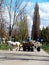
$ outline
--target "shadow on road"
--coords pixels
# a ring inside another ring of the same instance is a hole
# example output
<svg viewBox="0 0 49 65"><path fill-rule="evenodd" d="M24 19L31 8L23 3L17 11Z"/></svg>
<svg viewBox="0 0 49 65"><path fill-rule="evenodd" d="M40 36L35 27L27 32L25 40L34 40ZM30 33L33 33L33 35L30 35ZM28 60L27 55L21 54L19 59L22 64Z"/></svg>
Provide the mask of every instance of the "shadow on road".
<svg viewBox="0 0 49 65"><path fill-rule="evenodd" d="M49 61L49 59L35 59L31 58L33 59L29 58L31 59L25 58L15 58L5 57L1 57L0 60L3 60L1 59L6 60L26 60L26 61L30 60L41 61Z"/></svg>
<svg viewBox="0 0 49 65"><path fill-rule="evenodd" d="M44 57L49 58L49 56L43 55L31 54L27 54L15 53L0 53L0 55L5 56L3 55L10 56L8 55L13 56L25 56L30 57L28 56L33 57Z"/></svg>
<svg viewBox="0 0 49 65"><path fill-rule="evenodd" d="M0 55L0 60L3 60L1 59L6 60L24 60L28 61L29 60L42 61L49 61L49 56L40 55L36 55L26 54L20 54L16 53L18 54L14 53L8 53L10 54L4 53L1 57ZM4 55L4 56L3 57L3 55ZM15 57L14 58L14 56L15 56ZM22 58L22 56L23 56L23 57ZM35 57L35 58L34 59L34 57Z"/></svg>

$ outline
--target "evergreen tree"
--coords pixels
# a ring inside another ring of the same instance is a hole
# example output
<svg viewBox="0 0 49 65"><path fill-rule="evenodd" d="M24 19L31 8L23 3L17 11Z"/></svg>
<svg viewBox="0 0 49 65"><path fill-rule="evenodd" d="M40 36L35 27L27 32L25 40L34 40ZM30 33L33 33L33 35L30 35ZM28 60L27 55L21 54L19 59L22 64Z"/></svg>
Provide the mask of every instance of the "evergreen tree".
<svg viewBox="0 0 49 65"><path fill-rule="evenodd" d="M44 40L44 42L49 43L49 28L48 27L44 28L43 26L43 28L40 32L40 38L43 38Z"/></svg>
<svg viewBox="0 0 49 65"><path fill-rule="evenodd" d="M32 37L35 41L36 40L39 38L40 26L40 18L39 11L39 7L37 3L35 5L34 13L33 20L32 33Z"/></svg>

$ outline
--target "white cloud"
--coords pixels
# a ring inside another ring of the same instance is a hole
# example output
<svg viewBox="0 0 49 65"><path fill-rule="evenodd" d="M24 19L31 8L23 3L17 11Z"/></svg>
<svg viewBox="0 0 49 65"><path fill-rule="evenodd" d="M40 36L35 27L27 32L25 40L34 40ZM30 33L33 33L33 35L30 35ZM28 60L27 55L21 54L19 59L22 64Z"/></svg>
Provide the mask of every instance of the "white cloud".
<svg viewBox="0 0 49 65"><path fill-rule="evenodd" d="M32 2L28 2L27 6L30 7L34 4Z"/></svg>
<svg viewBox="0 0 49 65"><path fill-rule="evenodd" d="M2 10L4 10L3 15L4 18L8 21L9 21L9 16L7 7L6 7Z"/></svg>
<svg viewBox="0 0 49 65"><path fill-rule="evenodd" d="M28 29L29 30L31 31L33 23L33 22L30 16L28 15L27 17Z"/></svg>
<svg viewBox="0 0 49 65"><path fill-rule="evenodd" d="M22 2L20 6L20 11L26 4L26 2Z"/></svg>
<svg viewBox="0 0 49 65"><path fill-rule="evenodd" d="M28 34L31 40L31 36L32 26L33 23L31 18L28 14L27 18L28 28Z"/></svg>
<svg viewBox="0 0 49 65"><path fill-rule="evenodd" d="M41 24L40 24L40 28L42 28L43 26L45 27L49 25L49 2L38 3L39 4L40 22ZM33 18L34 8L35 7L35 3L32 2L28 2L27 7L26 6L27 14L28 14L28 19L29 19L29 21L32 21ZM4 15L7 20L9 20L9 15L8 14L7 8L5 8L5 12ZM26 4L26 2L23 2L22 5L20 6L20 10L22 8L22 6L24 7L25 4ZM30 26L29 27L31 28L31 25L32 23L30 22ZM12 13L12 16L13 16L13 13ZM30 16L32 16L32 18ZM29 17L30 17L30 18Z"/></svg>
<svg viewBox="0 0 49 65"><path fill-rule="evenodd" d="M46 28L46 26L44 25L40 25L40 27L41 31L43 27Z"/></svg>
<svg viewBox="0 0 49 65"><path fill-rule="evenodd" d="M49 25L49 2L44 2L42 3L38 3L39 7L40 19L40 27L42 30L43 26L45 27ZM35 3L31 2L28 2L27 7L26 6L27 10L26 8L28 15L28 21L29 29L30 31L32 27L31 27L33 23L33 20L32 22L34 12ZM31 15L32 17L32 18L30 17Z"/></svg>
<svg viewBox="0 0 49 65"><path fill-rule="evenodd" d="M40 13L40 27L42 29L43 28L43 25L45 27L49 25L49 2L38 3L39 4L39 13ZM29 33L28 34L29 34L29 36L31 36L32 25L33 25L33 22L32 19L33 19L34 7L35 7L35 3L32 2L28 2L27 7L26 6L27 14L29 14L27 15L28 17L27 18L28 21L27 22L28 22L28 31ZM9 21L9 14L8 14L8 11L7 8L4 9L5 11L3 16L5 16L6 20ZM23 2L22 5L20 7L21 10L25 6L26 2ZM13 19L13 14L15 13L13 11L11 13L12 13L12 19ZM23 6L23 7L22 6ZM31 17L32 16L32 17ZM12 21L13 21L13 20Z"/></svg>
<svg viewBox="0 0 49 65"><path fill-rule="evenodd" d="M39 8L43 10L44 12L49 13L49 2L42 2L44 3L39 3Z"/></svg>
<svg viewBox="0 0 49 65"><path fill-rule="evenodd" d="M42 25L40 25L42 29L43 25L45 27L49 25L49 2L42 2L44 3L39 3L39 9L41 21L40 20L41 24Z"/></svg>
<svg viewBox="0 0 49 65"><path fill-rule="evenodd" d="M6 6L3 10L4 10L3 15L4 19L8 22L6 23L10 23L9 11L7 8ZM13 24L13 23L14 11L12 10L10 11L11 13L11 24ZM18 15L18 13L15 14Z"/></svg>
<svg viewBox="0 0 49 65"><path fill-rule="evenodd" d="M45 27L49 25L49 2L44 2L42 3L38 3L39 7L40 19L40 24L41 22L40 27L41 28L44 26ZM28 6L30 10L30 11L29 15L33 16L34 11L35 3L30 2ZM31 7L29 7L30 5ZM30 8L32 7L32 9ZM28 11L28 10L27 9L27 11Z"/></svg>

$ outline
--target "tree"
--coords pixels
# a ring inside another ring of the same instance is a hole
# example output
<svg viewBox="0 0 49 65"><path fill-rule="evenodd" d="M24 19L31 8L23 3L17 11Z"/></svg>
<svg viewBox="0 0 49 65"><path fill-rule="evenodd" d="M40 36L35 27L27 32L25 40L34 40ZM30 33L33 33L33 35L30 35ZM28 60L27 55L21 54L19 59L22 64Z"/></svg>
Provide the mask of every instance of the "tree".
<svg viewBox="0 0 49 65"><path fill-rule="evenodd" d="M3 18L2 21L0 23L0 37L3 38L5 33L5 29L4 20Z"/></svg>
<svg viewBox="0 0 49 65"><path fill-rule="evenodd" d="M40 38L43 38L44 40L44 42L49 43L49 28L48 27L44 28L43 26L43 28L40 32Z"/></svg>
<svg viewBox="0 0 49 65"><path fill-rule="evenodd" d="M16 22L17 22L17 17L21 15L27 5L27 2L24 6L24 7L21 8L21 7L23 0L14 0L15 2L13 6L12 7L13 0L10 0L10 2L9 4L7 0L5 0L5 4L6 4L8 10L9 18L10 19L9 22L10 22L9 29L9 36L11 36L12 31ZM12 22L12 13L11 15L12 9L14 13L13 16L13 24L11 24ZM16 13L17 13L17 14L16 15Z"/></svg>
<svg viewBox="0 0 49 65"><path fill-rule="evenodd" d="M39 7L37 3L36 2L35 7L33 19L33 23L32 30L32 37L35 41L36 40L39 38L40 26L40 18L39 11Z"/></svg>
<svg viewBox="0 0 49 65"><path fill-rule="evenodd" d="M4 21L2 14L3 12L2 8L4 7L2 7L3 3L4 0L0 0L0 36L1 38L5 36L4 35L5 30L3 29L5 29L4 25L5 27L4 23L5 19Z"/></svg>
<svg viewBox="0 0 49 65"><path fill-rule="evenodd" d="M4 7L2 6L4 2L4 0L0 0L0 41L2 44L2 38L4 37L5 31L5 24L4 26L5 22L5 21L2 15L3 11L2 8Z"/></svg>
<svg viewBox="0 0 49 65"><path fill-rule="evenodd" d="M0 37L3 37L1 36L2 34L2 30L1 32L2 28L2 21L3 23L2 18L2 6L3 0L0 0Z"/></svg>
<svg viewBox="0 0 49 65"><path fill-rule="evenodd" d="M24 16L23 21L24 19L25 30L25 34L24 39L25 41L28 37L28 27L27 20L27 16Z"/></svg>
<svg viewBox="0 0 49 65"><path fill-rule="evenodd" d="M20 41L25 40L26 40L28 35L28 30L27 21L27 17L25 15L23 19L22 20L22 15L20 18L20 22L18 22L18 29L17 36L18 40L22 40Z"/></svg>

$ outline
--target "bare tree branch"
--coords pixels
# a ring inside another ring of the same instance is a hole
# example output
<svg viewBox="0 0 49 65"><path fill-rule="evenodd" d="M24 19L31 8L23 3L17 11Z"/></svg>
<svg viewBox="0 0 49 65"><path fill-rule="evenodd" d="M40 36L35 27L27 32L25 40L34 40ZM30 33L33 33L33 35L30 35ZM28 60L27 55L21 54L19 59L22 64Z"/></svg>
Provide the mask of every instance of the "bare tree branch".
<svg viewBox="0 0 49 65"><path fill-rule="evenodd" d="M6 0L5 1L6 7L7 7L9 15L10 23L9 27L10 31L10 36L11 34L11 33L16 22L18 16L20 16L24 10L28 3L29 2L26 3L22 9L20 9L20 7L23 2L22 0L20 1L16 0L15 3L14 9L13 12L14 10L13 19L13 24L11 25L12 20L11 22L12 14L11 15L12 7L12 0L10 0L10 4L8 6L8 2L7 4ZM18 15L16 15L17 11L18 9Z"/></svg>
<svg viewBox="0 0 49 65"><path fill-rule="evenodd" d="M17 19L17 17L21 15L28 3L29 2L27 2L24 7L20 10L17 16L14 17ZM16 22L15 23L13 19L13 23L12 28L13 30L13 26L14 26ZM18 9L20 6L19 4L19 6ZM21 3L22 5L22 2ZM16 20L15 19L15 21L16 21Z"/></svg>

